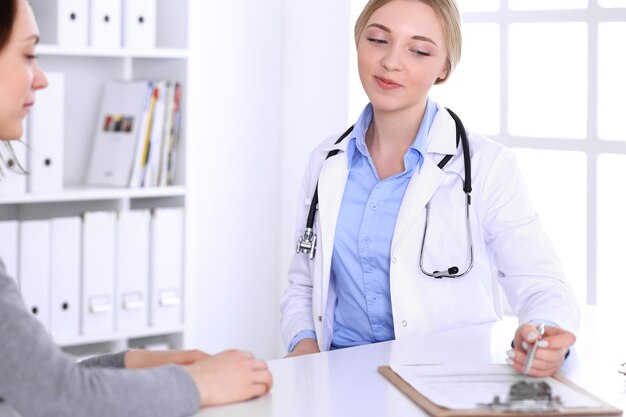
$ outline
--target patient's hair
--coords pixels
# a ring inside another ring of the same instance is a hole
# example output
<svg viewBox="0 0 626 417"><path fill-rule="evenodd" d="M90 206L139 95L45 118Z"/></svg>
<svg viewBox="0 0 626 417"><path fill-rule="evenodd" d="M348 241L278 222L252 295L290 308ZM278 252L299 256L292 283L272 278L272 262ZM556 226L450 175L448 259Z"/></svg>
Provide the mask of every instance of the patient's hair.
<svg viewBox="0 0 626 417"><path fill-rule="evenodd" d="M2 0L0 3L0 52L5 47L8 42L10 38L15 19L17 12L17 0Z"/></svg>

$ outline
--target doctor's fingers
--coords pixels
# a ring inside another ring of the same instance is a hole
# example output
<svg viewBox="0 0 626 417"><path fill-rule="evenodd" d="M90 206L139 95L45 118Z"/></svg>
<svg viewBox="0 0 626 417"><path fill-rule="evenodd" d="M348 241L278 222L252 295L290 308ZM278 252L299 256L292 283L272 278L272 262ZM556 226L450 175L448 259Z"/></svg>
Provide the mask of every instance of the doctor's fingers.
<svg viewBox="0 0 626 417"><path fill-rule="evenodd" d="M556 364L559 366L562 364L568 349L556 349L540 348L535 352L535 356L533 359L532 367L535 368L535 364L538 364L536 368L545 369L551 366L548 364ZM510 366L514 363L519 365L523 368L526 364L526 360L528 357L528 352L518 349L510 350L507 352L508 362Z"/></svg>
<svg viewBox="0 0 626 417"><path fill-rule="evenodd" d="M528 342L532 342L537 339L539 335L538 326L534 324L530 323L523 323L517 328L515 335L515 340L516 344L524 340Z"/></svg>
<svg viewBox="0 0 626 417"><path fill-rule="evenodd" d="M562 329L556 328L552 328L550 332L546 331L546 333L542 340L545 341L550 348L564 348L568 349L574 344L576 340L576 336L572 333L568 331Z"/></svg>
<svg viewBox="0 0 626 417"><path fill-rule="evenodd" d="M558 357L553 361L551 356L548 360L548 358L541 358L538 351L532 362L528 375L535 377L551 376L558 371L563 362L564 357ZM523 373L526 366L526 360L527 356L524 352L515 351L514 357L511 357L510 350L508 353L507 363L517 371Z"/></svg>

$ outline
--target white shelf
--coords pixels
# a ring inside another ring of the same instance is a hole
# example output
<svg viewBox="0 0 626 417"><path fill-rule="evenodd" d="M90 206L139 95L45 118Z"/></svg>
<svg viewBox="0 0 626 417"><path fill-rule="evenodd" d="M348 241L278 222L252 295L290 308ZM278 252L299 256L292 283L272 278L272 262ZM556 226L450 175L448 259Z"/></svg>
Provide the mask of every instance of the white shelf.
<svg viewBox="0 0 626 417"><path fill-rule="evenodd" d="M42 45L37 46L37 54L41 56L84 57L102 57L125 58L171 59L184 59L188 58L188 53L187 49L177 48L135 49L117 48L111 49L95 48L85 47L87 48L63 47L55 45Z"/></svg>
<svg viewBox="0 0 626 417"><path fill-rule="evenodd" d="M62 347L66 347L89 344L103 343L129 339L175 334L182 333L186 330L182 323L181 325L165 328L149 328L141 330L131 330L111 333L100 335L82 335L70 338L55 340L56 344Z"/></svg>
<svg viewBox="0 0 626 417"><path fill-rule="evenodd" d="M4 195L0 196L0 205L17 204L28 204L47 203L64 202L127 199L161 198L164 197L181 197L185 196L185 186L170 186L168 187L136 188L105 188L83 187L70 187L61 192L49 193L29 193L14 195Z"/></svg>

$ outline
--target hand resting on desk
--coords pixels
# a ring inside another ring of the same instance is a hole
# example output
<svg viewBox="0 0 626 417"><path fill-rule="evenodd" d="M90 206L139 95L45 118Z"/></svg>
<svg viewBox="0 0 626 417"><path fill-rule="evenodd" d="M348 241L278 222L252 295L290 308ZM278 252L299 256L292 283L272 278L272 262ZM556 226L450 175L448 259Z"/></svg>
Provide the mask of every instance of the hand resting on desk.
<svg viewBox="0 0 626 417"><path fill-rule="evenodd" d="M271 388L273 383L271 374L265 361L255 359L253 353L235 350L227 350L184 367L196 383L200 396L201 407L231 403L261 396L267 393Z"/></svg>
<svg viewBox="0 0 626 417"><path fill-rule="evenodd" d="M551 376L558 372L565 359L565 356L568 350L576 341L576 336L572 333L559 327L549 326L545 326L545 332L538 345L538 348L528 375L535 377L544 377ZM533 345L537 340L538 335L537 326L528 322L519 326L515 334L514 343L514 349L507 352L508 358L507 362L517 371L523 373L526 360L529 352Z"/></svg>
<svg viewBox="0 0 626 417"><path fill-rule="evenodd" d="M181 365L190 375L194 381L200 395L200 406L220 405L245 400L266 394L272 388L272 377L265 362L260 360L256 360L252 353L235 350L229 350L212 356L200 350L178 350L164 351L132 350L127 352L124 357L125 367L129 369L151 368L170 364Z"/></svg>
<svg viewBox="0 0 626 417"><path fill-rule="evenodd" d="M170 364L185 365L189 365L206 358L210 357L210 355L200 350L172 350L154 351L138 349L128 351L124 356L124 364L126 369L136 369L156 367Z"/></svg>

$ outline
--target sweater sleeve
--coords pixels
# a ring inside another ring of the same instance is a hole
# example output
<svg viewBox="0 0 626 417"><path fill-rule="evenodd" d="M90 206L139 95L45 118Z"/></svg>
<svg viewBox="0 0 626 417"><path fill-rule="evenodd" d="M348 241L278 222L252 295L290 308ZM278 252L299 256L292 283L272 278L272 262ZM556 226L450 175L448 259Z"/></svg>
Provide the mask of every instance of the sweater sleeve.
<svg viewBox="0 0 626 417"><path fill-rule="evenodd" d="M173 365L143 370L112 369L77 365L72 358L57 347L49 337L42 325L28 312L18 292L15 282L6 276L3 265L0 261L0 359L0 397L21 415L30 417L57 416L76 416L107 417L113 416L154 417L175 417L191 415L199 408L199 394L193 380L182 367Z"/></svg>
<svg viewBox="0 0 626 417"><path fill-rule="evenodd" d="M86 367L114 368L125 368L124 359L126 352L120 352L118 353L106 354L92 357L81 361L79 365Z"/></svg>

